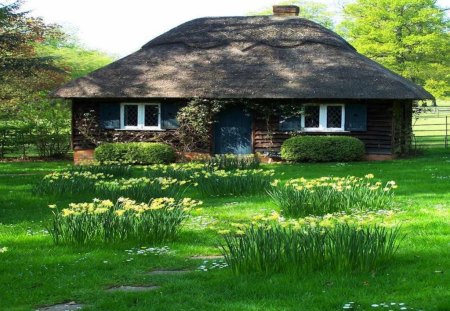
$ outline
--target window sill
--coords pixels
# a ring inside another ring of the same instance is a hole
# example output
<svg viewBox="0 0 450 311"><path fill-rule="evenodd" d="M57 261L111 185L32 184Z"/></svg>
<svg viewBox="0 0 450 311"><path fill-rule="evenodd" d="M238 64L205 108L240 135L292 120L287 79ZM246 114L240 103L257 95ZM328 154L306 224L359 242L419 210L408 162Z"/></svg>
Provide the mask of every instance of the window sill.
<svg viewBox="0 0 450 311"><path fill-rule="evenodd" d="M302 130L297 132L306 133L349 133L350 131L343 130L339 130L323 129L310 129L306 130Z"/></svg>
<svg viewBox="0 0 450 311"><path fill-rule="evenodd" d="M282 131L280 132L289 133L324 133L322 134L331 133L349 133L352 131L344 130L295 130L291 131Z"/></svg>
<svg viewBox="0 0 450 311"><path fill-rule="evenodd" d="M167 130L165 129L157 128L153 129L145 128L137 128L133 129L115 129L115 131L147 131L162 132Z"/></svg>

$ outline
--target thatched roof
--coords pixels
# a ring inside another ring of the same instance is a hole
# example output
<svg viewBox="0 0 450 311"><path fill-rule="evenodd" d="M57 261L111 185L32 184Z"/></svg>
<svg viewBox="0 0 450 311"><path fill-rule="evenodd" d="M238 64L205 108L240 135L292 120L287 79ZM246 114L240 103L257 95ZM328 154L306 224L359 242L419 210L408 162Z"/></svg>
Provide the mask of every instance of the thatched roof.
<svg viewBox="0 0 450 311"><path fill-rule="evenodd" d="M357 53L353 47L335 33L311 21L295 17L260 16L262 17L224 17L196 19L183 24L154 39L146 44L138 51L90 74L67 84L54 93L54 97L73 98L188 98L194 97L215 98L289 98L314 99L433 99L432 95L420 87L371 60Z"/></svg>

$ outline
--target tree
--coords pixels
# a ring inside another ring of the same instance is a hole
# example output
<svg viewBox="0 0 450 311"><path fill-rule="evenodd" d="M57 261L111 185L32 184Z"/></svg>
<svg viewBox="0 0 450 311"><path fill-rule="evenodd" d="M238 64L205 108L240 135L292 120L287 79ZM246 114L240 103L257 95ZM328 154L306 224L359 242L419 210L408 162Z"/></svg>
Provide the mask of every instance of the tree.
<svg viewBox="0 0 450 311"><path fill-rule="evenodd" d="M112 58L104 53L87 49L81 46L73 36L66 33L61 26L54 24L46 24L42 19L29 16L28 12L21 11L21 1L16 1L9 4L4 4L0 1L0 114L10 118L20 112L23 105L36 103L46 99L49 92L71 79L79 77L88 73L111 62Z"/></svg>
<svg viewBox="0 0 450 311"><path fill-rule="evenodd" d="M21 2L16 1L10 4L4 4L0 2L0 113L10 118L20 110L20 105L26 104L34 101L42 97L42 92L60 84L65 81L66 74L60 68L56 67L51 57L41 55L37 55L35 46L44 40L45 37L52 37L56 38L61 35L56 25L47 25L41 19L37 18L28 17L26 13L20 11Z"/></svg>
<svg viewBox="0 0 450 311"><path fill-rule="evenodd" d="M311 20L316 22L329 29L334 29L334 23L332 18L332 14L328 11L328 7L325 4L313 1L288 0L282 2L278 5L298 5L300 8L299 16L303 18ZM269 8L263 11L250 13L252 15L272 15L272 8Z"/></svg>
<svg viewBox="0 0 450 311"><path fill-rule="evenodd" d="M36 46L36 51L39 56L44 57L50 57L54 59L55 65L64 70L73 79L83 76L101 67L105 66L113 61L113 57L103 52L86 48L80 43L74 34L70 34L60 28L59 30L65 35L61 37L56 37L52 36L46 37L44 41Z"/></svg>
<svg viewBox="0 0 450 311"><path fill-rule="evenodd" d="M380 63L397 73L423 86L437 97L450 96L450 37L449 33L450 25L444 10L437 5L435 0L357 0L353 3L347 4L344 8L345 19L339 26L340 33L349 40L352 45L362 54Z"/></svg>
<svg viewBox="0 0 450 311"><path fill-rule="evenodd" d="M58 25L45 23L42 19L29 16L28 12L21 11L21 1L10 2L6 3L0 0L0 128L11 130L14 126L27 129L29 137L28 143L34 145L41 156L60 156L68 151L70 134L70 106L63 100L51 100L48 96L50 92L70 79L84 75L112 61L112 58L101 52L88 50L78 44L74 37L69 35ZM12 146L17 139L13 137L11 141Z"/></svg>

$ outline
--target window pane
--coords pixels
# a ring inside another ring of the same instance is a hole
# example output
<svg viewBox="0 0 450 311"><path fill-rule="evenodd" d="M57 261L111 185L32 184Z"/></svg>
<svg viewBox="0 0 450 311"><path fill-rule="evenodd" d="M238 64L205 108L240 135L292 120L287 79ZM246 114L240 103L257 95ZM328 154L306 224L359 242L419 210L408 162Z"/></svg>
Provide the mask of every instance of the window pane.
<svg viewBox="0 0 450 311"><path fill-rule="evenodd" d="M319 127L319 123L320 107L318 106L305 106L305 127L308 128L317 128Z"/></svg>
<svg viewBox="0 0 450 311"><path fill-rule="evenodd" d="M342 107L340 106L327 106L327 128L341 128L342 124L341 122L342 120Z"/></svg>
<svg viewBox="0 0 450 311"><path fill-rule="evenodd" d="M125 105L124 108L124 125L127 126L137 126L138 124L138 106L136 105Z"/></svg>
<svg viewBox="0 0 450 311"><path fill-rule="evenodd" d="M158 106L154 105L146 105L145 108L145 118L144 122L146 127L153 126L157 127L158 125L158 117L159 111Z"/></svg>

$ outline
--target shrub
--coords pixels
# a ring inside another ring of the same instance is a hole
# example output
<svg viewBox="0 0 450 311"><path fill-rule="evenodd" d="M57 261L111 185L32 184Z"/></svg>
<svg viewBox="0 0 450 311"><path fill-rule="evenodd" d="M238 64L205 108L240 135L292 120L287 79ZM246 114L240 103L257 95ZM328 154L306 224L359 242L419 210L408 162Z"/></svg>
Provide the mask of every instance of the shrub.
<svg viewBox="0 0 450 311"><path fill-rule="evenodd" d="M147 202L151 199L165 197L169 197L180 198L190 183L189 182L170 178L159 177L152 179L142 177L140 178L136 178L112 180L104 180L100 181L95 184L95 193L98 197L109 198L113 200L117 200L121 197L126 197L134 200Z"/></svg>
<svg viewBox="0 0 450 311"><path fill-rule="evenodd" d="M128 149L128 145L124 143L104 143L96 147L94 156L96 160L100 163L110 162L112 161L123 162Z"/></svg>
<svg viewBox="0 0 450 311"><path fill-rule="evenodd" d="M95 159L101 163L116 161L134 164L154 164L169 163L175 161L175 151L171 146L161 143L154 143L138 142L136 143L104 143L97 147L95 151Z"/></svg>
<svg viewBox="0 0 450 311"><path fill-rule="evenodd" d="M225 171L231 170L242 169L240 170L247 169L255 169L259 167L260 161L258 157L252 154L250 155L239 155L227 154L225 155L216 155L207 161L206 164L210 169L223 170L227 170Z"/></svg>
<svg viewBox="0 0 450 311"><path fill-rule="evenodd" d="M202 203L190 199L176 200L172 198L165 198L155 199L146 204L122 198L115 204L108 200L100 200L96 199L91 203L73 203L59 213L55 204L48 206L54 209L52 221L48 230L56 244L86 244L96 242L103 242L108 243L131 239L146 242L160 242L173 240L179 231L182 223L188 216L189 210Z"/></svg>
<svg viewBox="0 0 450 311"><path fill-rule="evenodd" d="M362 178L351 176L342 178L336 177L324 177L316 179L307 180L303 178L297 179L291 179L282 185L275 181L268 192L275 203L281 208L283 215L290 217L302 217L310 215L321 215L341 211L366 210L377 210L386 208L391 205L393 196L393 190L398 187L393 180L388 182L384 186L379 182L372 183L370 180L374 177L371 173Z"/></svg>
<svg viewBox="0 0 450 311"><path fill-rule="evenodd" d="M295 162L334 162L353 161L360 160L363 156L365 152L364 144L358 138L343 136L298 136L287 139L282 145L281 150L281 157L285 160Z"/></svg>
<svg viewBox="0 0 450 311"><path fill-rule="evenodd" d="M256 223L239 230L235 233L231 232L224 234L224 243L220 246L226 262L236 274L252 273L256 272L268 274L282 272L288 272L299 273L320 270L328 270L341 272L346 271L371 271L392 258L398 248L399 228L397 227L390 229L377 225L369 225L362 227L347 223L336 223L332 226L304 225L272 222L264 224Z"/></svg>

